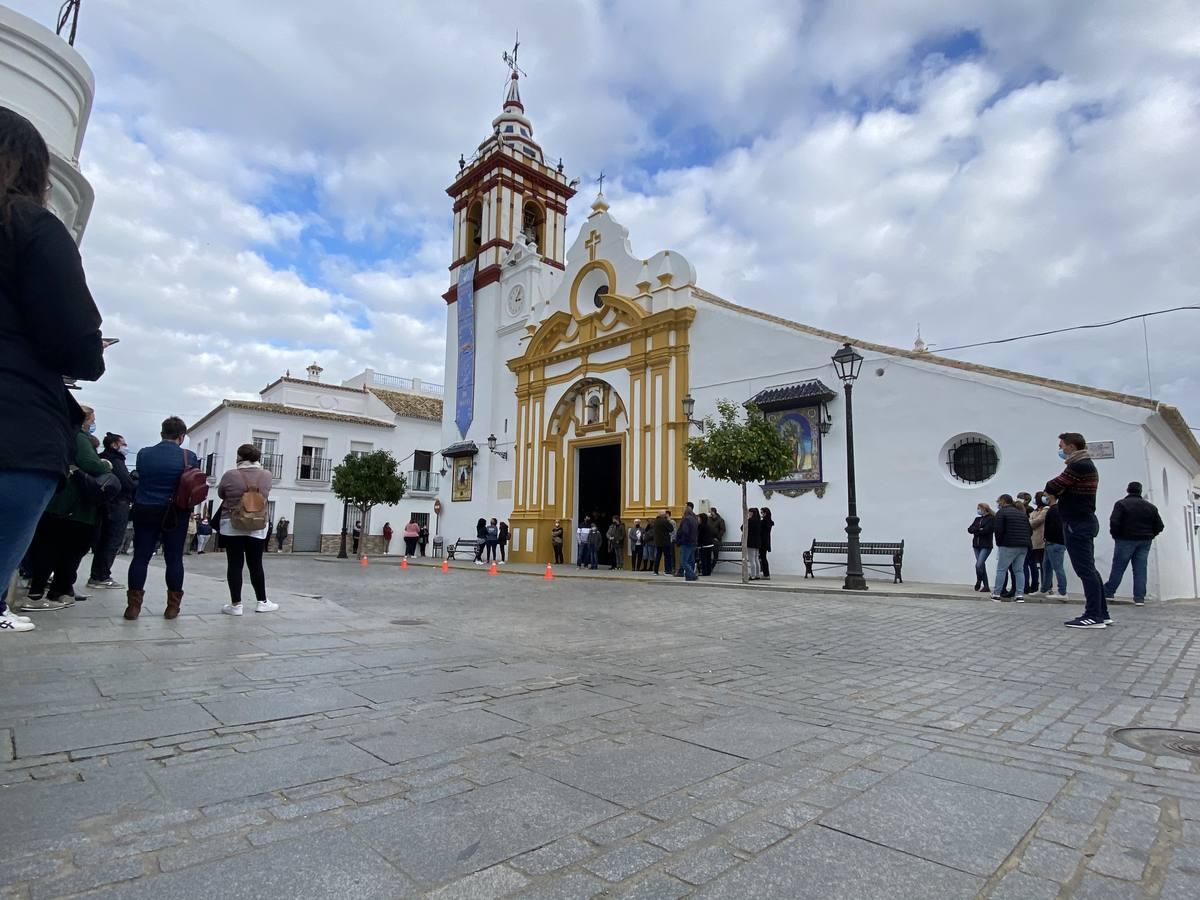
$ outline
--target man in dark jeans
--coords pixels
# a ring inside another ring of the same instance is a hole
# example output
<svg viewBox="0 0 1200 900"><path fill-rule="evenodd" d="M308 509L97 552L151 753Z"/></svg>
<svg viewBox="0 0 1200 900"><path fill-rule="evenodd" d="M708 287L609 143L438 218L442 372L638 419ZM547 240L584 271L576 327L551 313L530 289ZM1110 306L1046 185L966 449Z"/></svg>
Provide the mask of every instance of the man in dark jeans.
<svg viewBox="0 0 1200 900"><path fill-rule="evenodd" d="M121 493L108 504L101 514L92 548L93 555L90 576L86 586L93 589L121 589L125 587L111 578L111 568L120 547L124 540L135 488L126 464L126 440L119 434L107 433L103 441L103 449L99 456L112 464L113 474L121 481Z"/></svg>
<svg viewBox="0 0 1200 900"><path fill-rule="evenodd" d="M1120 586L1126 567L1132 563L1133 573L1133 593L1135 605L1144 605L1146 594L1148 556L1153 539L1165 529L1157 507L1142 497L1142 485L1138 482L1131 482L1127 487L1127 496L1115 504L1110 517L1110 533L1116 543L1110 575L1104 586L1106 598L1112 598Z"/></svg>
<svg viewBox="0 0 1200 900"><path fill-rule="evenodd" d="M124 613L124 619L135 620L140 615L149 562L161 540L166 571L167 603L164 618L173 619L179 615L183 593L184 572L183 555L191 511L176 508L172 502L184 468L198 468L199 462L195 454L181 448L187 432L185 423L177 417L170 417L162 422L161 443L138 450L136 468L139 477L131 515L134 525L134 550L128 573L127 607Z"/></svg>
<svg viewBox="0 0 1200 900"><path fill-rule="evenodd" d="M1094 553L1094 540L1100 530L1095 512L1095 504L1099 481L1097 470L1086 448L1086 442L1082 434L1069 432L1059 435L1059 456L1067 462L1064 472L1046 484L1045 491L1058 497L1057 507L1062 523L1067 552L1074 570L1081 581L1086 601L1084 614L1063 624L1073 628L1102 629L1114 621L1109 617L1102 579L1095 566Z"/></svg>

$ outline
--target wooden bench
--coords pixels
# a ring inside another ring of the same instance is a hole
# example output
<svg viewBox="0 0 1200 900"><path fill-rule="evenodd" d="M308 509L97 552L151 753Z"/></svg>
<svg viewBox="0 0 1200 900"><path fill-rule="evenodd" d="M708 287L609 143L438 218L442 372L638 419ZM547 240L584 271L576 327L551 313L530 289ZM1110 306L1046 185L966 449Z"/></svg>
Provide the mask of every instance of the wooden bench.
<svg viewBox="0 0 1200 900"><path fill-rule="evenodd" d="M811 549L802 553L806 571L805 578L814 578L814 564L823 569L847 566L848 547L846 541L820 541L814 539ZM860 557L890 557L890 564L873 565L864 561L863 568L894 575L894 583L903 583L902 572L904 541L898 542L860 542ZM821 564L819 557L824 558L839 557L840 561Z"/></svg>
<svg viewBox="0 0 1200 900"><path fill-rule="evenodd" d="M723 541L716 544L714 552L713 571L722 563L732 563L740 567L742 559L742 546L740 541ZM758 553L753 548L749 552Z"/></svg>
<svg viewBox="0 0 1200 900"><path fill-rule="evenodd" d="M480 542L477 538L460 538L452 545L446 547L447 560L454 560L457 554L465 554L469 555L473 558Z"/></svg>

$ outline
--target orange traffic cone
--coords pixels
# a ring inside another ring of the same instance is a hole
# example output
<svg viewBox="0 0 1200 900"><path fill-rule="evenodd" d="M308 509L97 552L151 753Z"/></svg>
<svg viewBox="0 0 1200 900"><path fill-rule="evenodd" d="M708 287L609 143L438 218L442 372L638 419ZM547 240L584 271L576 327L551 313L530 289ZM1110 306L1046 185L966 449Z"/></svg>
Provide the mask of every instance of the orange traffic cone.
<svg viewBox="0 0 1200 900"><path fill-rule="evenodd" d="M551 564L548 563L545 570L544 576L544 580L549 581L554 579L554 577Z"/></svg>
<svg viewBox="0 0 1200 900"><path fill-rule="evenodd" d="M497 563L493 560L489 569L488 574L490 576L494 576L498 575Z"/></svg>
<svg viewBox="0 0 1200 900"><path fill-rule="evenodd" d="M360 560L360 566L364 568L368 567L368 557L364 554Z"/></svg>
<svg viewBox="0 0 1200 900"><path fill-rule="evenodd" d="M401 570L407 570L408 568L407 557L402 557L402 561L400 567Z"/></svg>
<svg viewBox="0 0 1200 900"><path fill-rule="evenodd" d="M444 559L441 565L441 573L448 573L449 570L448 561Z"/></svg>

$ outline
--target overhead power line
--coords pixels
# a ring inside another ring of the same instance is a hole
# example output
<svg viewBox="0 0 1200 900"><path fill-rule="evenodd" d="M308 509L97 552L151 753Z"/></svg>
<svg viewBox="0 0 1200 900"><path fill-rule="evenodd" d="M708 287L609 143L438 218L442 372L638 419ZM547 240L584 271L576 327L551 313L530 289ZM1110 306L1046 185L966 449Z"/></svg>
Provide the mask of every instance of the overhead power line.
<svg viewBox="0 0 1200 900"><path fill-rule="evenodd" d="M928 348L932 352L943 353L986 346L1003 344L1040 337L1083 330L1098 329L1137 320L1143 320L1153 317L1186 310L1200 310L1200 305L1187 305L1128 316L1104 322L1078 325L998 339L943 348L932 345Z"/></svg>

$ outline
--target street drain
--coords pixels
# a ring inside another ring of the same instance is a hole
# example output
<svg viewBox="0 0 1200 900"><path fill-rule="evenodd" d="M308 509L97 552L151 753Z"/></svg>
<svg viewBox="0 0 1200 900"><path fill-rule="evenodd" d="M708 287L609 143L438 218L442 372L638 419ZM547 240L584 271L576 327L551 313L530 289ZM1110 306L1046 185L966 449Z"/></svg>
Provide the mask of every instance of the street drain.
<svg viewBox="0 0 1200 900"><path fill-rule="evenodd" d="M391 624L401 626L416 626L429 624L428 620L418 619L398 619L394 620L391 620Z"/></svg>
<svg viewBox="0 0 1200 900"><path fill-rule="evenodd" d="M1112 732L1112 737L1124 744L1138 750L1151 754L1190 757L1200 757L1200 732L1175 729L1153 728L1122 728Z"/></svg>

